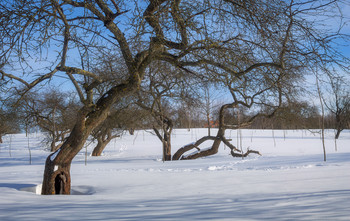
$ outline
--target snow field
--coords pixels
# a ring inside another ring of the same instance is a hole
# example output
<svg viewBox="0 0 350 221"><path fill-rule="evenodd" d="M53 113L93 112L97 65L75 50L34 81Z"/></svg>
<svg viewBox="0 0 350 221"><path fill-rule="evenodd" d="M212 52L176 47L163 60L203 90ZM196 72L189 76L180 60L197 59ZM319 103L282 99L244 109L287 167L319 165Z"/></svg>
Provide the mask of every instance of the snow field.
<svg viewBox="0 0 350 221"><path fill-rule="evenodd" d="M217 155L197 160L185 161L161 162L161 142L149 132L139 131L133 136L126 135L113 141L109 144L101 157L91 157L93 144L82 150L74 160L71 168L72 182L72 196L39 196L45 160L49 154L43 147L41 134L31 134L28 141L24 134L6 136L0 150L0 220L216 220L350 220L350 131L344 131L337 143L337 152L333 137L334 131L328 130L326 139L327 162L323 162L322 146L320 136L309 131L255 130L242 130L242 139L243 149L248 147L261 152L263 156L251 155L245 159L232 158L227 147L222 146ZM179 129L174 132L172 139L173 153L183 145L193 142L206 134L207 129ZM237 131L227 131L226 137L231 137L233 145L237 145ZM29 155L28 142L31 154L31 165ZM209 143L202 147L208 147Z"/></svg>

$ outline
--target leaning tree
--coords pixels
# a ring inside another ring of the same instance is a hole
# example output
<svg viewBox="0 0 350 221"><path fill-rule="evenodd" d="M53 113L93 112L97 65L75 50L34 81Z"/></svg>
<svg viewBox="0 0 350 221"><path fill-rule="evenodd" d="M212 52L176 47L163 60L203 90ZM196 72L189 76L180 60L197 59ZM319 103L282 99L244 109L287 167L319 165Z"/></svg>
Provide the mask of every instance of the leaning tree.
<svg viewBox="0 0 350 221"><path fill-rule="evenodd" d="M18 92L22 95L34 87L45 86L45 82L64 79L75 88L82 104L76 118L75 124L69 136L61 147L47 158L45 168L42 189L42 194L70 194L70 166L73 159L82 148L92 130L105 121L112 105L138 90L145 75L145 71L151 62L161 60L193 75L206 75L212 73L212 77L222 78L232 85L236 82L242 82L241 87L231 86L233 90L246 90L243 84L262 80L274 86L270 93L260 93L259 99L265 96L278 96L270 102L280 98L284 88L281 84L296 73L290 70L302 69L310 64L326 64L340 57L333 51L332 42L340 33L336 32L331 38L324 37L327 31L317 31L320 26L312 24L312 15L319 12L327 16L341 0L307 1L283 0L261 1L254 0L242 1L223 0L211 1L151 0L147 1L99 0L35 0L31 1L13 0L2 0L0 4L0 67L1 79L13 79L26 87ZM93 67L99 64L102 58L113 54L120 59L113 60L118 65L111 65L114 73L122 72L124 76L104 75L94 72ZM103 95L99 96L95 93L97 86L108 82L112 82ZM253 98L241 96L248 103ZM237 99L233 105L240 104L241 100Z"/></svg>

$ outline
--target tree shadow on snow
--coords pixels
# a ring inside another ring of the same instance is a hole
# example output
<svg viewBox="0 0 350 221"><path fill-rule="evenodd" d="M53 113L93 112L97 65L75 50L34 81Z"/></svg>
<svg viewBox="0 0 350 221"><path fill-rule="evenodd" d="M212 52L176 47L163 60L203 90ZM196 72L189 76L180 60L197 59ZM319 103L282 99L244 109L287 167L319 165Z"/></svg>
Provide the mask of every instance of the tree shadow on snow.
<svg viewBox="0 0 350 221"><path fill-rule="evenodd" d="M1 187L5 188L9 188L18 190L22 190L20 189L31 187L36 186L38 185L32 184L25 184L9 183L0 183L0 189Z"/></svg>
<svg viewBox="0 0 350 221"><path fill-rule="evenodd" d="M39 195L41 194L41 184L37 185L38 184L27 184L9 183L0 183L0 188L7 188L14 189L18 191L30 192ZM71 189L71 195L92 195L96 192L94 187L85 185L80 185L82 186L72 186Z"/></svg>

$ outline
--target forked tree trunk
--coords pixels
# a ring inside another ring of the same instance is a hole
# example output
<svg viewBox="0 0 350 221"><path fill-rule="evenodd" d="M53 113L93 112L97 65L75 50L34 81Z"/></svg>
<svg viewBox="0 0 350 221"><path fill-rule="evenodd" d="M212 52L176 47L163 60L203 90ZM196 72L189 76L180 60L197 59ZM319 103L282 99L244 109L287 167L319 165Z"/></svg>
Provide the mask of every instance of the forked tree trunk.
<svg viewBox="0 0 350 221"><path fill-rule="evenodd" d="M172 128L164 129L163 130L163 134L162 136L158 129L154 127L153 129L155 132L158 138L160 139L162 143L163 153L163 161L171 161L171 134Z"/></svg>
<svg viewBox="0 0 350 221"><path fill-rule="evenodd" d="M108 139L104 140L103 139L99 137L100 138L97 138L98 143L97 144L95 148L93 149L92 156L101 156L102 153L105 148L110 141L112 139Z"/></svg>
<svg viewBox="0 0 350 221"><path fill-rule="evenodd" d="M112 135L112 129L101 126L103 127L93 136L96 138L97 142L97 144L92 153L92 156L101 156L102 153L105 148L110 141L115 138L120 137L120 135L116 134Z"/></svg>

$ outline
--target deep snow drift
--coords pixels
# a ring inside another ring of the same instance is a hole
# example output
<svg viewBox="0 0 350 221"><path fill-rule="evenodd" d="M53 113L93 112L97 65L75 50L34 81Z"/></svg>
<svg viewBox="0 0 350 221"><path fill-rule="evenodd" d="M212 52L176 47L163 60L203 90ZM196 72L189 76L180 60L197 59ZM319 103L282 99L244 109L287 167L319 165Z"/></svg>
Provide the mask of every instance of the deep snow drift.
<svg viewBox="0 0 350 221"><path fill-rule="evenodd" d="M217 155L197 160L165 162L161 161L161 142L154 136L147 132L139 131L133 136L128 135L115 139L109 144L101 157L89 157L93 147L91 142L75 159L71 167L72 183L72 196L39 196L45 160L49 153L45 151L42 142L42 134L31 134L28 139L24 134L6 136L0 150L0 220L168 220L350 220L350 131L343 131L337 143L337 151L335 150L334 131L327 131L326 138L327 162L323 162L322 146L319 134L314 134L309 131L257 130L242 130L242 139L243 149L248 148L261 151L262 156L252 154L244 159L231 157L229 149L223 145ZM193 142L206 134L207 129L194 129L190 131L179 129L174 132L172 139L173 153L183 145ZM237 146L237 131L227 131L226 137L231 137L233 144Z"/></svg>

